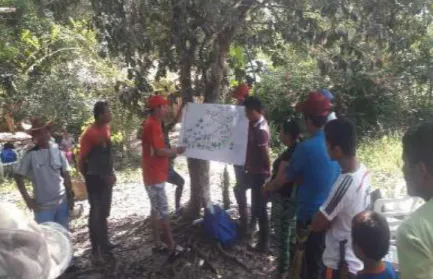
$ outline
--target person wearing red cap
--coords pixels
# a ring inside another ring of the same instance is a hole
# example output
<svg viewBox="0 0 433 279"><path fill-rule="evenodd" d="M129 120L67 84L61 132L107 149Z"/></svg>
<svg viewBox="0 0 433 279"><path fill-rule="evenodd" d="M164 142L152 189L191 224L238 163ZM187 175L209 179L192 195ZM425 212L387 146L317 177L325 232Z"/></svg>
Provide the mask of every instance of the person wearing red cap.
<svg viewBox="0 0 433 279"><path fill-rule="evenodd" d="M150 110L150 116L143 122L142 149L142 161L143 179L151 204L151 214L154 233L154 241L156 250L162 248L158 227L162 229L165 243L172 254L178 253L180 247L175 244L168 219L168 206L165 188L165 184L168 178L169 166L169 159L174 158L185 151L185 147L170 148L166 146L162 126L162 121L167 111L168 105L168 101L161 96L155 95L148 99L147 105Z"/></svg>
<svg viewBox="0 0 433 279"><path fill-rule="evenodd" d="M249 96L250 87L246 84L244 83L240 83L232 92L232 97L236 100L236 104L239 105L243 105L245 98Z"/></svg>
<svg viewBox="0 0 433 279"><path fill-rule="evenodd" d="M310 93L307 99L296 106L297 111L303 113L306 127L310 137L298 145L293 153L291 162L286 168L285 173L279 173L276 178L264 186L266 191L270 191L278 189L286 183L292 183L302 178L302 183L299 182L297 200L298 198L297 225L297 241L292 269L291 278L299 278L299 274L302 279L316 279L321 278L322 260L325 242L325 232L310 232L310 226L314 217L326 199L334 182L335 182L340 173L340 169L337 162L333 162L328 155L324 132L323 130L332 107L330 101L319 91Z"/></svg>
<svg viewBox="0 0 433 279"><path fill-rule="evenodd" d="M96 263L100 263L106 257L112 257L111 251L115 246L109 241L108 232L108 224L107 219L110 215L112 198L113 187L116 181L116 177L114 173L110 126L111 118L111 112L107 101L99 101L95 103L93 111L95 122L89 126L81 136L80 141L79 169L85 178L88 195L88 200L90 205L89 222L89 232L93 259Z"/></svg>

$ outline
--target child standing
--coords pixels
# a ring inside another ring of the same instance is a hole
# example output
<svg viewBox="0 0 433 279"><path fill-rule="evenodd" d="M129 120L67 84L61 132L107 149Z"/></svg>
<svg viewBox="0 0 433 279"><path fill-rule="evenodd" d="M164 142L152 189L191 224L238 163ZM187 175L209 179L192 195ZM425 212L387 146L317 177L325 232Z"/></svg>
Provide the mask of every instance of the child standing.
<svg viewBox="0 0 433 279"><path fill-rule="evenodd" d="M396 273L390 264L381 260L388 254L390 239L390 230L386 219L378 213L370 211L364 211L355 216L352 223L352 237L355 254L364 264L364 269L357 274L356 279L396 279L397 277Z"/></svg>
<svg viewBox="0 0 433 279"><path fill-rule="evenodd" d="M325 127L325 135L328 151L331 158L339 163L341 169L341 173L339 177L332 187L330 193L313 220L311 227L312 232L326 232L325 245L325 250L322 258L326 269L322 277L328 279L346 279L355 278L355 276L362 268L362 262L355 256L350 239L351 237L351 223L353 218L359 213L365 210L370 203L369 197L370 187L370 177L369 172L363 164L359 163L356 157L357 136L355 127L350 121L343 119L337 119L329 122Z"/></svg>

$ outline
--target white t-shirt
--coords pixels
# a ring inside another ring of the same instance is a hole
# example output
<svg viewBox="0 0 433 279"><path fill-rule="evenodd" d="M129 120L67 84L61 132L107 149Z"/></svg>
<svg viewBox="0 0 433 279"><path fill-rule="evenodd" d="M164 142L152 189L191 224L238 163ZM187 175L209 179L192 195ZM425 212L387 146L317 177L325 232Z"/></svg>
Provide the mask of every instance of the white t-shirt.
<svg viewBox="0 0 433 279"><path fill-rule="evenodd" d="M340 241L348 240L345 246L345 259L348 265L349 271L354 274L363 269L363 264L355 255L353 251L351 236L352 219L359 213L367 209L370 203L370 191L371 177L366 167L362 163L357 171L352 173L345 173L340 175L332 187L329 195L327 199L320 209L320 210L328 220L332 222L331 228L327 231L325 240L326 246L323 256L323 262L328 267L337 270L340 262Z"/></svg>
<svg viewBox="0 0 433 279"><path fill-rule="evenodd" d="M16 167L15 172L20 175L30 178L33 186L35 200L38 205L44 207L48 207L55 204L65 196L65 192L64 181L61 173L70 171L70 167L63 152L58 149L57 145L51 144L50 145L49 149L42 149L35 147L27 151Z"/></svg>
<svg viewBox="0 0 433 279"><path fill-rule="evenodd" d="M327 122L329 122L333 120L337 119L337 117L335 113L336 112L332 112L328 115L327 120Z"/></svg>

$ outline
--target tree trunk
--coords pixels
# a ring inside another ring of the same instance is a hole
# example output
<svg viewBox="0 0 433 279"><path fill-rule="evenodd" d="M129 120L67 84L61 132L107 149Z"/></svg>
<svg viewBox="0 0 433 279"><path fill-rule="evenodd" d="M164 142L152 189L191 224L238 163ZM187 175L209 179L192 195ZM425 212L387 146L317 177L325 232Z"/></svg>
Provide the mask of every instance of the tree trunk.
<svg viewBox="0 0 433 279"><path fill-rule="evenodd" d="M206 74L205 82L204 103L217 103L220 97L221 83L223 78L226 60L230 45L233 40L236 28L240 26L248 10L252 7L255 2L254 0L244 0L239 7L238 23L223 29L216 37L212 43L213 60L210 67ZM191 193L189 209L185 217L195 218L199 216L201 208L211 202L210 192L209 169L209 161L194 159L188 159L188 168L190 173L191 183ZM195 49L195 43L187 49L186 41L179 44L178 53L184 52L183 59L181 63L180 79L184 101L192 102L192 91L191 72ZM180 25L174 27L175 31L179 29ZM174 16L178 20L178 14ZM178 6L174 5L177 10Z"/></svg>
<svg viewBox="0 0 433 279"><path fill-rule="evenodd" d="M189 219L194 219L198 217L200 213L200 209L203 207L205 194L209 192L209 162L203 160L188 158L187 162L190 178L190 199L188 208L185 213L185 217ZM180 80L182 91L183 102L193 102L193 95L191 75L191 71L192 65L191 60L191 56L184 56L180 73Z"/></svg>
<svg viewBox="0 0 433 279"><path fill-rule="evenodd" d="M210 194L209 167L209 161L188 158L188 166L191 182L191 193L189 205L186 215L187 218L194 218L198 217L200 213L200 209L210 203L211 199ZM204 102L209 103L217 103L220 93L220 87L224 69L224 65L227 53L229 49L230 42L219 38L214 43L213 48L215 56L215 60L210 69L205 87ZM192 87L191 76L191 64L184 60L180 75L180 81L181 83L184 101L192 101L192 90L187 90ZM221 36L222 39L227 37Z"/></svg>

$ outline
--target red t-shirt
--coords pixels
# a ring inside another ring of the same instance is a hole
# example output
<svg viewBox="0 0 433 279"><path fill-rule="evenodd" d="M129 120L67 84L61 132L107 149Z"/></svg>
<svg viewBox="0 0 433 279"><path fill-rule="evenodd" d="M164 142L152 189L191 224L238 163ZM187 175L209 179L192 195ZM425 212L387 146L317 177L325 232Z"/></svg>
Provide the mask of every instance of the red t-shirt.
<svg viewBox="0 0 433 279"><path fill-rule="evenodd" d="M143 122L142 149L142 163L143 177L145 185L153 185L161 183L166 182L168 177L169 163L169 157L161 157L154 154L156 149L161 149L167 147L165 146L164 135L162 129L161 122L153 117L151 115L147 120Z"/></svg>

